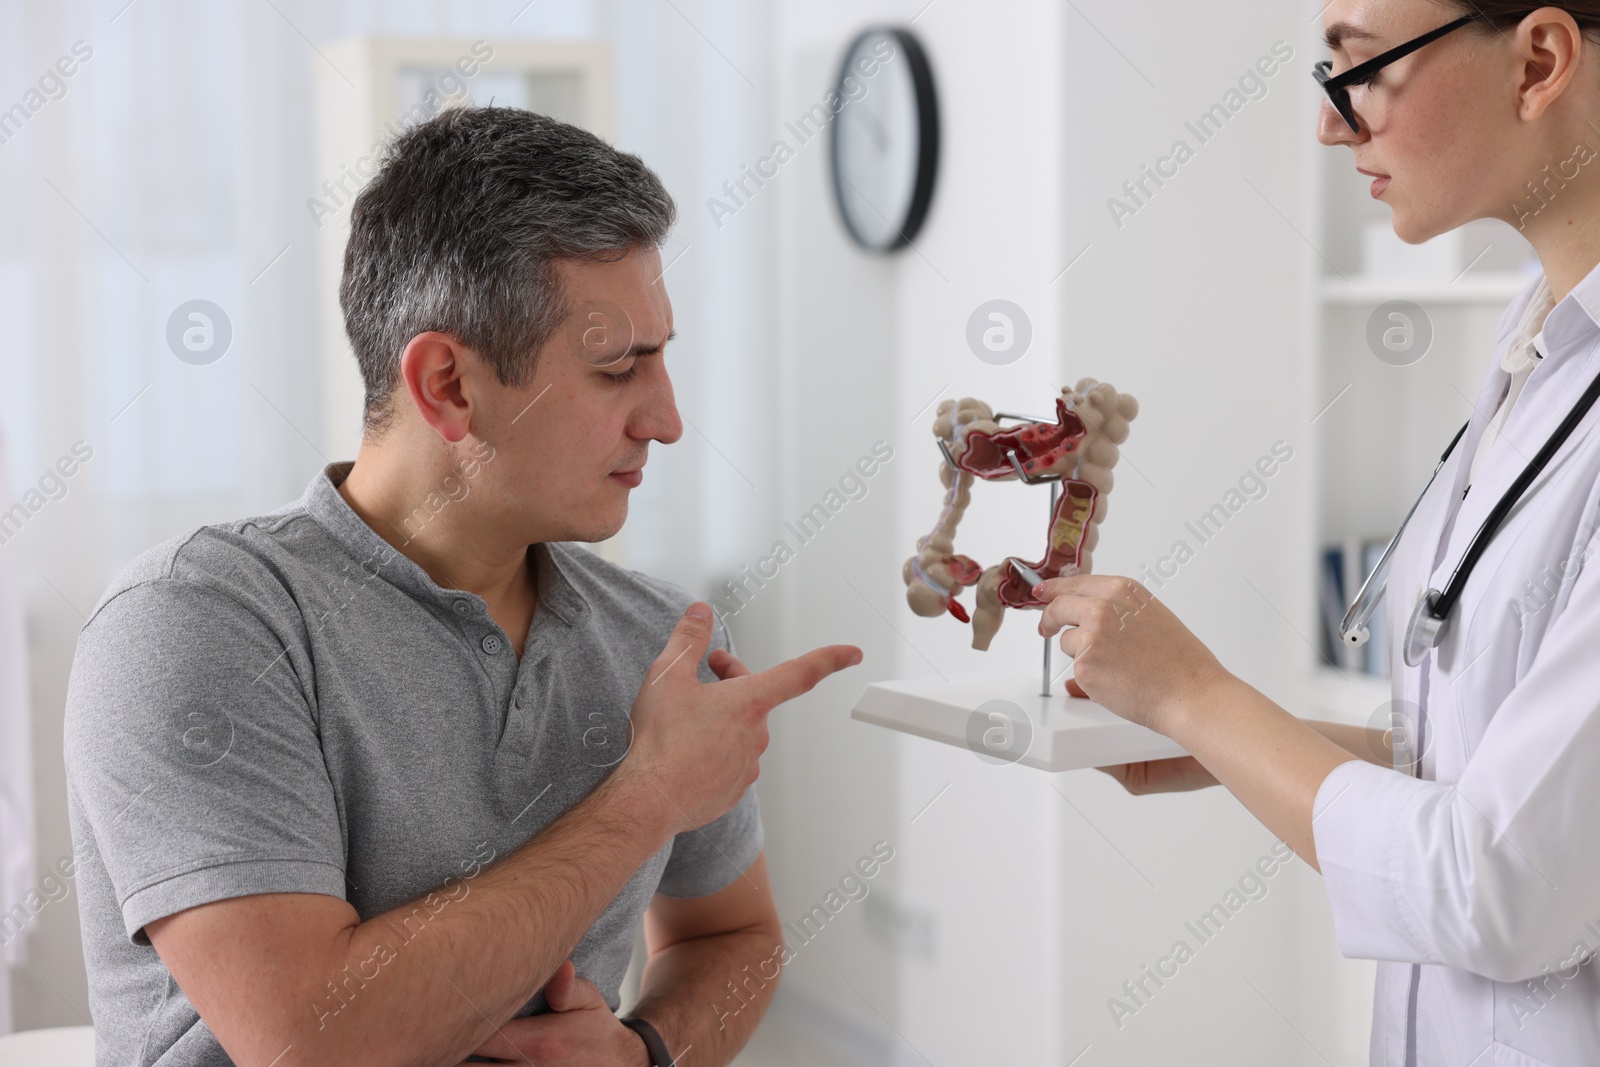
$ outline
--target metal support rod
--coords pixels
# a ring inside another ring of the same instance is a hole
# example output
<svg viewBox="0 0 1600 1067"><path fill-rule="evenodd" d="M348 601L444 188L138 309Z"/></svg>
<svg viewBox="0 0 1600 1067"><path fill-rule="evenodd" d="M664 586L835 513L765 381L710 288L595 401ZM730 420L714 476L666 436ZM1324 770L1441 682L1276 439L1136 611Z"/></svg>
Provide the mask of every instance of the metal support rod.
<svg viewBox="0 0 1600 1067"><path fill-rule="evenodd" d="M1051 638L1047 635L1043 639L1043 667L1040 696L1048 698L1051 694L1050 684L1051 678ZM1047 525L1047 538L1052 531L1056 507L1058 500L1059 482L1052 480L1050 488L1050 516ZM1047 542L1047 558L1049 551L1049 546Z"/></svg>

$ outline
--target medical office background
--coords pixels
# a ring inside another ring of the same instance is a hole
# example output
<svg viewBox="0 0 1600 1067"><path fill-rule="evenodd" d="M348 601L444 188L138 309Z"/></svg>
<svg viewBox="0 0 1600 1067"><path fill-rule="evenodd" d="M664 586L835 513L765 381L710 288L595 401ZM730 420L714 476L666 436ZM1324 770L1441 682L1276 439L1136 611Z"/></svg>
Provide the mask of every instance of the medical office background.
<svg viewBox="0 0 1600 1067"><path fill-rule="evenodd" d="M938 400L973 394L1002 410L1047 411L1061 386L1094 376L1140 399L1094 562L1101 573L1164 574L1160 594L1234 671L1300 714L1387 723L1383 666L1325 648L1325 615L1373 540L1388 535L1476 391L1498 317L1527 267L1527 247L1509 226L1483 223L1419 249L1397 244L1346 152L1314 142L1319 5L1252 0L1149 6L1098 0L389 0L6 0L0 7L0 109L23 102L26 120L0 126L0 429L8 506L39 488L45 502L0 540L0 592L26 653L0 662L0 905L43 900L4 941L0 1017L18 1030L88 1024L76 901L69 879L44 881L70 850L61 755L62 704L77 630L111 578L142 549L199 524L264 512L294 499L323 464L354 456L353 370L330 313L353 159L406 100L369 98L373 62L411 55L399 93L571 109L661 173L681 213L663 257L679 335L668 356L687 432L675 446L654 448L625 530L605 551L728 607L727 588L881 440L893 454L729 621L744 658L760 666L831 641L860 644L866 661L777 712L759 786L780 913L798 920L880 841L895 857L787 966L771 1017L741 1064L1365 1064L1373 966L1339 957L1319 876L1297 860L1252 877L1276 842L1225 792L1138 798L1095 771L1050 774L851 720L850 709L867 681L989 669L1037 672L1041 646L1024 617L1010 619L986 654L969 649L964 627L907 611L899 567L934 521L942 492L930 426ZM941 141L931 212L910 246L888 255L863 252L839 224L826 135L800 141L787 126L827 96L850 40L871 25L907 29L925 48L936 86ZM1037 552L1044 490L979 484L957 548L980 558ZM173 311L200 299L220 309L230 337L221 359L185 362L167 339ZM1016 305L1032 338L1006 361L984 360L968 341L969 318L993 299ZM593 75L581 101L531 87L517 65L568 56ZM1370 337L1396 300L1427 340L1401 359ZM728 192L781 139L793 149L773 177ZM1208 939L1195 936L1198 917L1243 897ZM1190 526L1221 502L1230 517L1204 538ZM459 54L476 56L473 75L438 80ZM1262 457L1287 453L1270 478L1249 478Z"/></svg>

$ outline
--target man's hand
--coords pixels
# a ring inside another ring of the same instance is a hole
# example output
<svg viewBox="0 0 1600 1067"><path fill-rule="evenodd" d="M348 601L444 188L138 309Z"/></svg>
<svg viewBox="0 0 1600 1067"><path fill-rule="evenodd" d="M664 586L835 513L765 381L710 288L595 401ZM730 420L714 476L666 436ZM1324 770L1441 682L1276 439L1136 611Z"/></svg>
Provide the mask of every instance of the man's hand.
<svg viewBox="0 0 1600 1067"><path fill-rule="evenodd" d="M563 963L543 989L550 1013L512 1019L473 1053L477 1056L505 1062L530 1063L545 1067L648 1067L649 1055L640 1036L620 1022L591 980L578 978L570 960Z"/></svg>
<svg viewBox="0 0 1600 1067"><path fill-rule="evenodd" d="M232 1062L251 1065L457 1063L534 995L542 976L556 974L611 901L673 834L711 821L731 808L756 774L770 709L860 658L859 649L834 645L753 676L730 656L712 657L713 670L726 681L701 685L696 670L711 638L711 610L701 603L702 617L685 616L640 689L632 751L596 789L512 854L479 872L363 920L347 900L312 892L264 892L190 907L145 925L151 944ZM558 1018L511 1022L507 1041L551 1039L583 1049L573 1063L645 1064L644 1043L612 1016L586 982L582 994L554 989ZM397 941L395 932L420 922L439 924L437 935Z"/></svg>
<svg viewBox="0 0 1600 1067"><path fill-rule="evenodd" d="M634 734L630 750L616 774L643 775L661 794L683 831L706 825L732 808L759 774L759 757L768 745L767 715L775 706L806 693L831 674L861 661L861 649L848 645L825 646L754 675L735 657L718 649L708 663L722 681L702 684L696 671L713 635L710 607L698 601L685 613L647 673L631 712Z"/></svg>

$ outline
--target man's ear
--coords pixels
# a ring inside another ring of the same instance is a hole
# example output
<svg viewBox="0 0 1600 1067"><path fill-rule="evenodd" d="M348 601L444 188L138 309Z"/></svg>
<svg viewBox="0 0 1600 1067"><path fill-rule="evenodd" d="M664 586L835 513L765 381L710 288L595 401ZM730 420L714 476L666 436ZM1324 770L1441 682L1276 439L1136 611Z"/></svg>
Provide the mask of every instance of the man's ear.
<svg viewBox="0 0 1600 1067"><path fill-rule="evenodd" d="M463 388L464 377L475 360L475 354L456 338L446 333L431 331L418 334L409 341L401 356L401 376L412 405L426 424L451 444L462 440L470 430L472 406L468 391Z"/></svg>

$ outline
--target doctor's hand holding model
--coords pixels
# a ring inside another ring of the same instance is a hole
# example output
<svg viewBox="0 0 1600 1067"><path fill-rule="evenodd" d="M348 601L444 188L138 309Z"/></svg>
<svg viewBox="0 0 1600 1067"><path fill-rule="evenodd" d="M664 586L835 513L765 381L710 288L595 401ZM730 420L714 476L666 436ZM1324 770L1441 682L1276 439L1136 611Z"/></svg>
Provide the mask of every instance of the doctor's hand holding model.
<svg viewBox="0 0 1600 1067"><path fill-rule="evenodd" d="M1600 833L1600 563L1588 562L1600 544L1600 411L1591 411L1600 378L1600 169L1567 181L1535 216L1516 208L1549 165L1594 159L1600 139L1600 2L1545 5L1485 0L1331 0L1322 16L1331 57L1313 72L1326 91L1316 134L1325 146L1347 145L1405 242L1418 243L1480 217L1518 225L1544 266L1499 320L1497 354L1469 419L1390 548L1383 605L1393 639L1394 699L1414 717L1394 753L1382 731L1302 722L1228 671L1165 606L1131 578L1086 575L1046 581L1041 629L1074 658L1077 683L1098 703L1177 740L1192 756L1105 769L1136 794L1223 785L1324 877L1342 954L1379 962L1370 1062L1397 1067L1550 1067L1600 1063ZM1358 643L1383 575L1378 573L1344 622L1345 640ZM1541 608L1527 608L1527 588L1550 590Z"/></svg>

